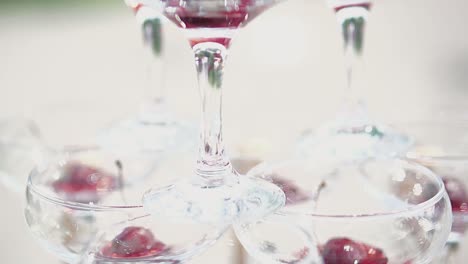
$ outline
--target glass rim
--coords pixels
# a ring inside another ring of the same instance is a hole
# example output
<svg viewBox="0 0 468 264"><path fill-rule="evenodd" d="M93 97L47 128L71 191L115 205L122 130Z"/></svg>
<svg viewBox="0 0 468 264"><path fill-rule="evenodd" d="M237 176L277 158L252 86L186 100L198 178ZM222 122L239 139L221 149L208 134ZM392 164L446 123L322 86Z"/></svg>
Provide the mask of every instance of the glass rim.
<svg viewBox="0 0 468 264"><path fill-rule="evenodd" d="M134 204L124 205L103 205L91 203L83 203L71 201L61 198L55 195L49 195L42 192L39 187L35 184L33 179L39 176L43 173L39 168L39 166L35 166L29 174L26 187L26 192L34 195L42 200L61 206L66 207L72 209L86 211L112 211L121 210L142 209L144 204L138 205ZM98 151L103 149L98 146L94 145L90 146L78 146L70 145L64 147L58 151L63 156L89 151ZM57 162L53 162L50 164L57 164ZM48 168L52 165L48 165L46 167Z"/></svg>
<svg viewBox="0 0 468 264"><path fill-rule="evenodd" d="M378 218L398 217L416 215L429 208L434 206L443 199L450 200L444 186L442 179L434 172L426 167L412 160L400 158L389 159L402 162L415 168L424 174L426 178L431 178L438 188L438 192L423 202L412 205L408 205L405 209L374 213L359 214L327 214L315 213L310 211L306 212L302 212L290 210L285 206L274 213L280 216L291 216L312 218L318 220L323 220L323 219L335 221L350 220L354 221L357 220L364 220Z"/></svg>

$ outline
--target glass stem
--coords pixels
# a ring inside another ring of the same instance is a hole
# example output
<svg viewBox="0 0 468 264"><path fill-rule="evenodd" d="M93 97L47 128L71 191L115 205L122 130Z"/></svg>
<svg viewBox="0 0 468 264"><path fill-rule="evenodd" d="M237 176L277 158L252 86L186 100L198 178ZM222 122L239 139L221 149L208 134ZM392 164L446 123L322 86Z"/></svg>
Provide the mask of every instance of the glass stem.
<svg viewBox="0 0 468 264"><path fill-rule="evenodd" d="M227 52L226 48L220 44L212 42L204 42L193 46L193 50L195 58L195 63L198 76L198 82L201 101L202 118L200 139L201 143L199 150L199 159L197 163L197 174L206 178L214 175L219 176L223 172L232 171L232 167L229 160L226 156L224 150L222 131L222 84L224 68Z"/></svg>
<svg viewBox="0 0 468 264"><path fill-rule="evenodd" d="M345 110L357 110L364 107L364 105L361 100L360 88L361 84L357 82L358 78L356 76L360 75L363 69L363 61L362 57L364 40L364 34L368 13L368 7L360 6L356 6L354 7L349 7L338 10L336 14L341 27L344 44L345 61L347 78L347 90L345 100Z"/></svg>
<svg viewBox="0 0 468 264"><path fill-rule="evenodd" d="M157 17L149 18L143 21L142 28L143 41L147 51L148 79L149 84L146 89L146 96L150 98L149 102L145 104L141 110L140 120L146 123L164 124L170 121L166 112L165 95L165 74L163 46L163 27L161 18Z"/></svg>
<svg viewBox="0 0 468 264"><path fill-rule="evenodd" d="M142 27L143 35L143 40L145 45L150 53L148 57L150 61L148 64L149 66L149 77L151 90L149 92L150 96L155 102L164 101L164 74L163 41L163 31L162 20L158 17L146 19L143 23Z"/></svg>
<svg viewBox="0 0 468 264"><path fill-rule="evenodd" d="M165 69L164 65L163 54L157 55L152 55L148 64L148 75L149 85L146 93L153 103L164 103L165 101L164 77L165 77L164 71Z"/></svg>

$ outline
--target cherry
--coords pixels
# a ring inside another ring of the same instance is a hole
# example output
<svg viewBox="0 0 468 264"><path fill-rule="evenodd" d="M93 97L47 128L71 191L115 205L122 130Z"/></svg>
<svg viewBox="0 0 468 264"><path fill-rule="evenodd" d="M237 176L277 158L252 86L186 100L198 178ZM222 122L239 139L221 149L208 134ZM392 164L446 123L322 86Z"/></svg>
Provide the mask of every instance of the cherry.
<svg viewBox="0 0 468 264"><path fill-rule="evenodd" d="M62 174L60 178L52 183L54 191L70 201L85 203L98 202L101 197L97 194L101 191L110 191L117 187L117 182L116 177L108 173L102 171L94 167L83 164L79 162L71 162L66 165L63 168Z"/></svg>
<svg viewBox="0 0 468 264"><path fill-rule="evenodd" d="M127 227L119 234L102 250L102 254L107 257L114 258L127 258L144 257L157 255L168 249L165 244L156 239L153 234L150 230L142 227L130 226L132 227Z"/></svg>
<svg viewBox="0 0 468 264"><path fill-rule="evenodd" d="M443 177L443 181L445 186L445 188L449 196L452 207L452 211L455 212L468 212L468 193L462 181L454 177Z"/></svg>
<svg viewBox="0 0 468 264"><path fill-rule="evenodd" d="M272 179L272 183L273 183L282 189L285 194L286 198L286 205L293 205L310 199L311 197L308 195L292 182L286 179L281 178L277 176L273 176Z"/></svg>
<svg viewBox="0 0 468 264"><path fill-rule="evenodd" d="M347 238L335 238L328 241L321 249L324 264L387 264L388 260L381 249L375 248L369 245L362 243L357 242Z"/></svg>

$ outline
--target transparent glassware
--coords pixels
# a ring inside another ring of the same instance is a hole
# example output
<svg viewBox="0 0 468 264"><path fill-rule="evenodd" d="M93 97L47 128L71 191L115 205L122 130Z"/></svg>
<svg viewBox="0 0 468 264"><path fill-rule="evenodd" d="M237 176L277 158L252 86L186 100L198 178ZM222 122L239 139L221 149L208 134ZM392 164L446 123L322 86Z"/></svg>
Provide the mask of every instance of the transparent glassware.
<svg viewBox="0 0 468 264"><path fill-rule="evenodd" d="M330 160L295 160L273 164L264 163L253 169L249 175L271 180L283 189L287 198L286 206L272 215L259 219L242 220L234 225L236 235L252 257L262 263L352 264L356 263L403 264L415 264L428 263L441 252L450 232L452 217L450 202L441 179L428 169L414 162L393 159L377 160L368 159L359 163L335 161ZM347 178L345 182L337 180L341 178Z"/></svg>
<svg viewBox="0 0 468 264"><path fill-rule="evenodd" d="M142 5L131 6L136 18L137 24L142 33L142 37L147 59L146 63L148 69L147 74L143 73L142 78L147 75L149 84L146 90L146 94L150 99L141 105L139 111L135 116L116 122L99 133L97 140L99 146L116 151L142 153L150 153L155 155L155 160L162 159L167 152L188 151L195 149L196 130L190 122L185 122L175 117L168 107L165 94L165 68L164 25L167 21L161 14L146 6Z"/></svg>
<svg viewBox="0 0 468 264"><path fill-rule="evenodd" d="M42 246L61 260L68 263L183 263L215 242L226 231L216 226L187 219L183 221L175 221L171 219L151 217L144 209L140 199L149 182L141 181L133 182L131 175L140 173L142 162L139 158L124 157L95 148L70 149L58 155L48 165L34 169L30 175L26 191L27 201L25 212L26 221L32 233ZM152 182L158 179L146 178Z"/></svg>
<svg viewBox="0 0 468 264"><path fill-rule="evenodd" d="M377 156L386 157L397 156L410 148L412 144L411 139L390 126L377 121L372 118L361 98L360 89L363 85L360 81L364 75L363 58L365 29L372 4L372 0L327 0L328 5L334 10L342 35L344 45L345 65L347 80L347 92L343 106L334 119L320 126L315 130L306 131L301 137L298 143L298 151L300 155L308 157L325 153L348 159L357 159Z"/></svg>
<svg viewBox="0 0 468 264"><path fill-rule="evenodd" d="M233 220L242 215L261 216L271 213L281 207L284 203L284 194L278 187L266 181L248 177L241 177L233 168L224 148L222 129L222 88L223 74L229 46L235 32L277 1L271 0L264 1L256 0L235 0L231 1L217 0L195 0L173 1L145 0L135 0L126 2L132 6L144 5L158 11L183 30L193 51L201 100L201 110L202 114L199 153L195 168L192 173L168 186L162 187L156 187L148 191L143 198L144 207L155 217L169 217L175 219L191 219L204 223L210 223L224 227L229 226Z"/></svg>
<svg viewBox="0 0 468 264"><path fill-rule="evenodd" d="M466 233L468 226L468 125L467 120L460 119L456 119L454 115L446 116L441 120L436 118L430 121L422 121L396 124L400 129L415 139L415 146L406 153L406 157L427 167L441 177L445 185L452 204L453 220L452 232L447 242L447 253L441 263L451 263L450 260L456 257L461 243L467 238Z"/></svg>
<svg viewBox="0 0 468 264"><path fill-rule="evenodd" d="M47 147L42 138L38 126L32 121L21 118L9 118L0 120L0 183L8 190L18 193L22 193L27 182L28 175L31 169L37 164L41 164L45 162L52 151Z"/></svg>

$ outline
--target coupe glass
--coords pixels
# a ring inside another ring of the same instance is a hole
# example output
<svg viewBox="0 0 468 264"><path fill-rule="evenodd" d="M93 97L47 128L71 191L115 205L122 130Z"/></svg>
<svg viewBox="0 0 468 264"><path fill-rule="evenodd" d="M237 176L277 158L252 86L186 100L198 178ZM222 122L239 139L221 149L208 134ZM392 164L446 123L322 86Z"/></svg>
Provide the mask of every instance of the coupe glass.
<svg viewBox="0 0 468 264"><path fill-rule="evenodd" d="M201 99L202 116L199 153L195 168L192 173L168 186L155 188L149 191L144 195L143 202L145 207L152 215L177 219L191 219L204 223L210 223L223 227L229 226L233 220L241 215L262 216L276 210L284 204L284 194L278 187L264 180L247 177L239 177L238 173L234 170L224 148L222 130L222 81L227 52L234 34L238 29L244 26L263 11L275 4L275 0L185 0L179 1L167 0L135 0L129 1L131 6L144 5L159 11L171 21L181 28L186 35L193 51Z"/></svg>
<svg viewBox="0 0 468 264"><path fill-rule="evenodd" d="M363 61L364 37L365 29L372 3L368 0L327 0L328 5L334 10L340 27L344 44L344 50L347 79L347 95L342 109L334 119L324 124L314 131L309 131L303 134L299 141L299 153L304 156L320 155L324 153L347 158L365 158L371 156L380 156L385 157L398 155L404 152L411 146L412 142L409 137L398 132L389 126L380 123L372 119L367 110L365 105L360 96L359 88L363 85L357 81L363 78L355 78L363 74Z"/></svg>
<svg viewBox="0 0 468 264"><path fill-rule="evenodd" d="M163 25L166 19L153 9L140 4L132 7L138 26L142 33L143 44L147 53L146 57L148 69L148 84L147 93L150 98L147 102L142 104L137 115L121 121L100 132L98 136L98 143L101 147L111 149L115 151L142 153L151 153L161 159L164 153L179 151L185 151L194 149L194 140L196 133L194 128L188 123L179 121L169 110L166 101L165 95L164 38Z"/></svg>
<svg viewBox="0 0 468 264"><path fill-rule="evenodd" d="M331 160L310 161L298 160L272 165L265 163L251 170L250 175L271 180L283 189L287 198L286 206L272 215L259 220L241 221L235 224L235 231L239 239L251 256L263 263L298 263L351 264L359 263L388 264L414 264L429 263L443 248L450 231L452 218L450 202L441 179L424 167L412 162L401 160L367 160L359 163L353 162L344 163ZM345 177L345 181L336 180Z"/></svg>
<svg viewBox="0 0 468 264"><path fill-rule="evenodd" d="M415 122L404 124L400 124L400 129L416 139L415 146L405 155L409 158L426 166L442 177L452 205L453 221L452 232L447 243L447 254L444 259L443 263L450 263L451 259L457 257L457 252L459 245L466 238L465 234L468 227L468 125L467 120L461 120L453 121L453 116L440 121Z"/></svg>
<svg viewBox="0 0 468 264"><path fill-rule="evenodd" d="M136 184L132 184L131 174L140 174L141 167L146 167L138 155L134 158L113 154L97 148L84 148L71 150L55 157L47 166L39 167L32 171L27 187L27 206L25 210L26 219L30 229L41 244L61 260L67 263L178 263L186 261L215 242L226 231L208 223L200 223L187 218L182 221L175 221L171 219L150 217L141 204L141 195L148 186L148 182L140 181ZM146 178L152 182L156 179Z"/></svg>

